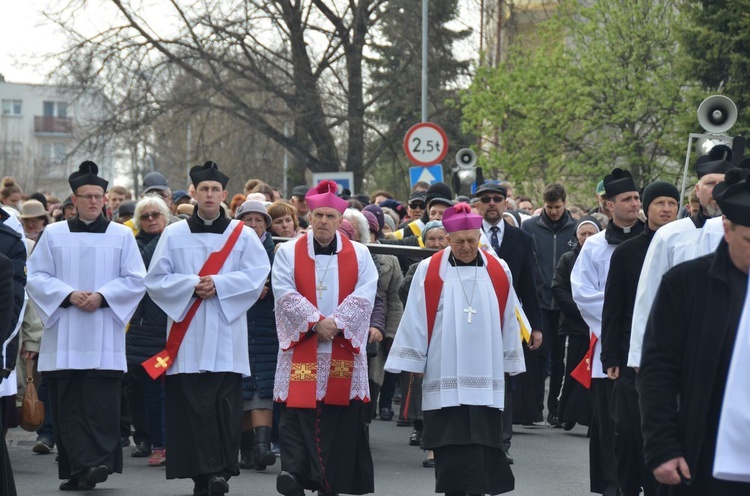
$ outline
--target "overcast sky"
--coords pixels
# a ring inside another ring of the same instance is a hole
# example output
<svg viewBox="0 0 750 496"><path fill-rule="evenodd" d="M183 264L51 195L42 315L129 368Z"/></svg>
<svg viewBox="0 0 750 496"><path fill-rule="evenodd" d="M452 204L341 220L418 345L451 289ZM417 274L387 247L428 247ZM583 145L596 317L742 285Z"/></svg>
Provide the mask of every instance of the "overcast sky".
<svg viewBox="0 0 750 496"><path fill-rule="evenodd" d="M61 49L63 45L56 27L52 25L45 19L43 12L50 6L60 5L60 1L50 0L2 0L2 14L0 22L0 73L5 76L6 81L20 83L44 83L47 75L53 66L42 61L43 56ZM460 29L470 24L474 29L476 38L478 26L470 20L479 16L476 14L477 0L462 0L461 5L461 18L456 27ZM94 23L101 22L102 16L96 2L88 2L89 9L97 11L87 28L92 29ZM462 52L474 52L470 57L474 57L477 41L473 40L458 49ZM161 0L144 0L144 4L159 5ZM81 16L83 24L88 24L85 16Z"/></svg>

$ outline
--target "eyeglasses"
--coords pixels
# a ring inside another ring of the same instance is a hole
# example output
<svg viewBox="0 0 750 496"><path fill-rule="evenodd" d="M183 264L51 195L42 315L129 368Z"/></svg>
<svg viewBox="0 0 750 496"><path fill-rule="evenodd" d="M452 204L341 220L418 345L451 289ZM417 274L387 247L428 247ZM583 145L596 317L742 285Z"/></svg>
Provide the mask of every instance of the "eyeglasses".
<svg viewBox="0 0 750 496"><path fill-rule="evenodd" d="M141 221L146 221L152 219L156 220L157 219L161 217L161 212L153 212L151 213L147 213L143 214L139 217Z"/></svg>
<svg viewBox="0 0 750 496"><path fill-rule="evenodd" d="M505 201L505 197L501 196L482 196L479 201L486 204L491 202L500 203L504 201Z"/></svg>
<svg viewBox="0 0 750 496"><path fill-rule="evenodd" d="M77 199L82 199L88 201L100 201L104 198L104 194L92 194L88 195L75 195Z"/></svg>
<svg viewBox="0 0 750 496"><path fill-rule="evenodd" d="M426 204L422 202L411 202L407 205L409 205L409 208L416 209L424 209L426 208Z"/></svg>

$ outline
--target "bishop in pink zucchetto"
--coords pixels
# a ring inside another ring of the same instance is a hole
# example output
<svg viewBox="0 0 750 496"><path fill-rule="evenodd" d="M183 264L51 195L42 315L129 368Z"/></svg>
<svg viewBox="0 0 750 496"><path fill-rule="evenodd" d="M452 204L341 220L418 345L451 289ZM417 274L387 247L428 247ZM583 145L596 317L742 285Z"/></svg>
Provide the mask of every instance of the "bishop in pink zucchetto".
<svg viewBox="0 0 750 496"><path fill-rule="evenodd" d="M321 207L328 207L336 210L343 214L348 206L348 202L337 196L338 186L336 182L329 180L325 180L320 182L317 186L309 190L305 196L305 200L311 211Z"/></svg>
<svg viewBox="0 0 750 496"><path fill-rule="evenodd" d="M446 231L449 233L462 230L480 229L483 219L480 215L473 213L470 206L466 203L459 203L445 210L442 221Z"/></svg>

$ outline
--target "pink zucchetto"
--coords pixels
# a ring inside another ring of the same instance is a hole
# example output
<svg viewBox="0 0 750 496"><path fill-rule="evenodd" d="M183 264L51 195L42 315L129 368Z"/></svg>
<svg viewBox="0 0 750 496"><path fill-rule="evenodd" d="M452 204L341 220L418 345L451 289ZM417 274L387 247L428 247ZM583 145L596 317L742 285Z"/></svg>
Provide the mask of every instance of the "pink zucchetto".
<svg viewBox="0 0 750 496"><path fill-rule="evenodd" d="M445 210L443 215L442 222L445 229L448 233L464 230L480 229L482 224L483 219L480 215L473 213L470 206L466 203L459 203Z"/></svg>
<svg viewBox="0 0 750 496"><path fill-rule="evenodd" d="M309 190L305 196L305 200L308 206L311 211L321 207L328 207L336 210L343 214L348 206L348 202L337 196L338 184L333 181L325 180L320 182L317 186Z"/></svg>

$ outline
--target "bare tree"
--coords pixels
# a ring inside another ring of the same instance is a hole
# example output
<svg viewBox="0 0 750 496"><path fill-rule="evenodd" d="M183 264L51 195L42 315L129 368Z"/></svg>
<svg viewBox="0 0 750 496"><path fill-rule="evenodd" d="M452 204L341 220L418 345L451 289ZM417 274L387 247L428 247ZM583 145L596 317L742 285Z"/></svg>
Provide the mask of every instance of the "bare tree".
<svg viewBox="0 0 750 496"><path fill-rule="evenodd" d="M157 134L152 127L167 113L174 117L225 114L287 149L295 161L298 181L305 168L313 172L352 170L358 185L373 162L380 147L366 147L368 129L364 113L372 101L365 101L363 54L369 37L377 25L385 0L352 0L337 2L318 0L200 0L188 4L171 0L168 13L144 10L138 1L112 0L107 4L117 12L117 23L92 35L85 35L75 22L77 13L87 5L86 0L70 0L64 7L48 16L67 33L69 44L60 55L55 78L72 88L100 87L112 105L112 112L100 122L97 131L122 136L126 141L136 136L153 147ZM171 29L156 28L160 20L153 15L177 20ZM284 123L292 130L285 136Z"/></svg>

